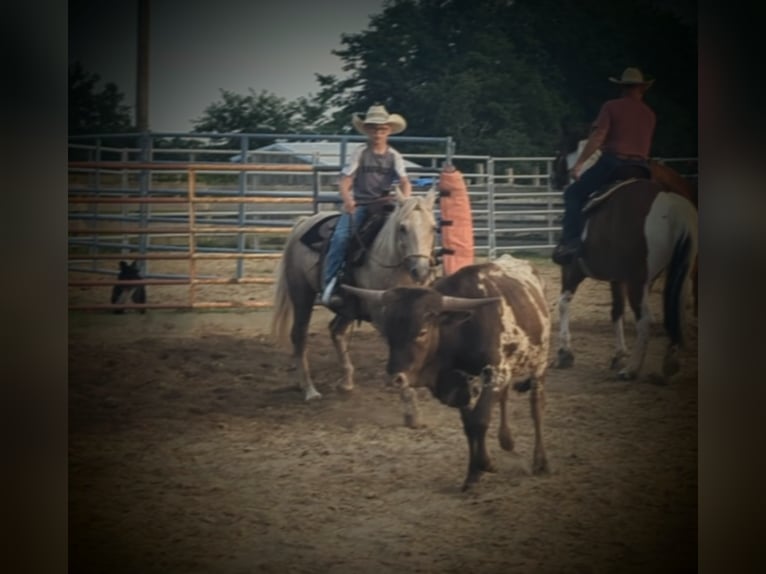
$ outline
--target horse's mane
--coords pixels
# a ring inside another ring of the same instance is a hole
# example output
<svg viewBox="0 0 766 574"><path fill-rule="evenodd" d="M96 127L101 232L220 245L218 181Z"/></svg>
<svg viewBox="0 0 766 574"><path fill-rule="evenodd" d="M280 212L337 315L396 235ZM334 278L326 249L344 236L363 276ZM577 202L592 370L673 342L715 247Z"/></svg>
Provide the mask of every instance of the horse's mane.
<svg viewBox="0 0 766 574"><path fill-rule="evenodd" d="M432 211L425 206L426 198L412 195L401 202L397 200L394 211L390 215L378 234L375 245L381 247L384 251L383 255L394 253L397 248L397 244L396 240L398 227L403 222L408 221L416 210L421 210L427 215L430 227L435 227L435 218Z"/></svg>

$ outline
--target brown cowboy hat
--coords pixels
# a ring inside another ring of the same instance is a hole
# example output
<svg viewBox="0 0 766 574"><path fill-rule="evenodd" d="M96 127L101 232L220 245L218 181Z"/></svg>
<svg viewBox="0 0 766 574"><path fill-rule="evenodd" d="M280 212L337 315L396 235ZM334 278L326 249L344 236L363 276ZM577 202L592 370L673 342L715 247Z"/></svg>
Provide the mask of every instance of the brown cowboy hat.
<svg viewBox="0 0 766 574"><path fill-rule="evenodd" d="M352 122L354 127L362 134L366 134L364 128L368 125L389 125L391 128L391 134L396 134L405 130L407 125L406 120L398 114L390 114L383 105L372 105L368 110L364 117L357 113L352 116Z"/></svg>
<svg viewBox="0 0 766 574"><path fill-rule="evenodd" d="M623 72L621 78L610 77L608 81L621 85L642 85L648 87L652 85L654 81L654 79L645 78L641 70L634 67L627 67Z"/></svg>

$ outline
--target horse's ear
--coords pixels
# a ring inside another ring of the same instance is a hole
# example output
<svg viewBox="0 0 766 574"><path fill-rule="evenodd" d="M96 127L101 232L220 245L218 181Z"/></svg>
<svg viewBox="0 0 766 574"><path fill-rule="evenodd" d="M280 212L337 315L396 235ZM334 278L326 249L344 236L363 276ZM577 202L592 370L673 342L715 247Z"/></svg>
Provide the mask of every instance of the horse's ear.
<svg viewBox="0 0 766 574"><path fill-rule="evenodd" d="M425 199L429 209L433 210L436 200L437 196L437 192L435 187L431 187L425 195Z"/></svg>
<svg viewBox="0 0 766 574"><path fill-rule="evenodd" d="M394 189L395 191L395 195L398 203L401 204L405 202L406 198L402 192L400 187L397 184Z"/></svg>

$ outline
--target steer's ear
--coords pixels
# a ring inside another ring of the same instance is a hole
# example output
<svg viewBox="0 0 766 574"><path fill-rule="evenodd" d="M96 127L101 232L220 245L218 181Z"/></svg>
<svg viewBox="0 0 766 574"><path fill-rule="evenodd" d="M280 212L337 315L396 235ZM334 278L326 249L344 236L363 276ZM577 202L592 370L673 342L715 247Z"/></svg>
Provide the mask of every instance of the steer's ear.
<svg viewBox="0 0 766 574"><path fill-rule="evenodd" d="M473 310L457 310L459 311L450 310L448 311L441 311L439 316L440 325L449 326L457 325L471 318L473 314Z"/></svg>

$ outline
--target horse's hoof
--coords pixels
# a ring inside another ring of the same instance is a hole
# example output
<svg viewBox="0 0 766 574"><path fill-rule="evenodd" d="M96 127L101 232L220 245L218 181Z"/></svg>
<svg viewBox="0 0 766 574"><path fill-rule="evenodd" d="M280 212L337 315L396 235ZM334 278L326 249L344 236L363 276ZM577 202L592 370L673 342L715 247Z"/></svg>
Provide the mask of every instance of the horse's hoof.
<svg viewBox="0 0 766 574"><path fill-rule="evenodd" d="M339 382L336 386L337 390L341 392L348 393L352 392L354 388L354 387L353 383L343 382Z"/></svg>
<svg viewBox="0 0 766 574"><path fill-rule="evenodd" d="M514 448L514 444L512 439L510 435L501 433L499 436L499 443L502 449L509 452L512 452Z"/></svg>
<svg viewBox="0 0 766 574"><path fill-rule="evenodd" d="M668 378L669 378L678 373L681 369L680 362L677 356L667 356L663 362L663 375Z"/></svg>
<svg viewBox="0 0 766 574"><path fill-rule="evenodd" d="M630 381L636 379L636 372L628 369L622 369L618 374L618 379L622 381Z"/></svg>
<svg viewBox="0 0 766 574"><path fill-rule="evenodd" d="M404 425L411 429L417 429L424 428L425 426L416 415L406 414L404 416Z"/></svg>
<svg viewBox="0 0 766 574"><path fill-rule="evenodd" d="M563 369L572 367L574 363L574 356L572 352L568 350L559 349L557 356L552 365L555 368Z"/></svg>
<svg viewBox="0 0 766 574"><path fill-rule="evenodd" d="M624 363L625 355L623 354L617 354L611 359L610 366L610 370L616 370L620 369L624 367Z"/></svg>
<svg viewBox="0 0 766 574"><path fill-rule="evenodd" d="M461 489L462 492L466 492L470 488L479 481L480 473L476 471L474 471L466 477Z"/></svg>
<svg viewBox="0 0 766 574"><path fill-rule="evenodd" d="M314 389L310 389L306 391L305 398L306 402L313 400L319 399L323 397L322 396L319 392Z"/></svg>
<svg viewBox="0 0 766 574"><path fill-rule="evenodd" d="M541 458L534 461L532 471L534 475L543 475L550 474L550 469L546 458Z"/></svg>

